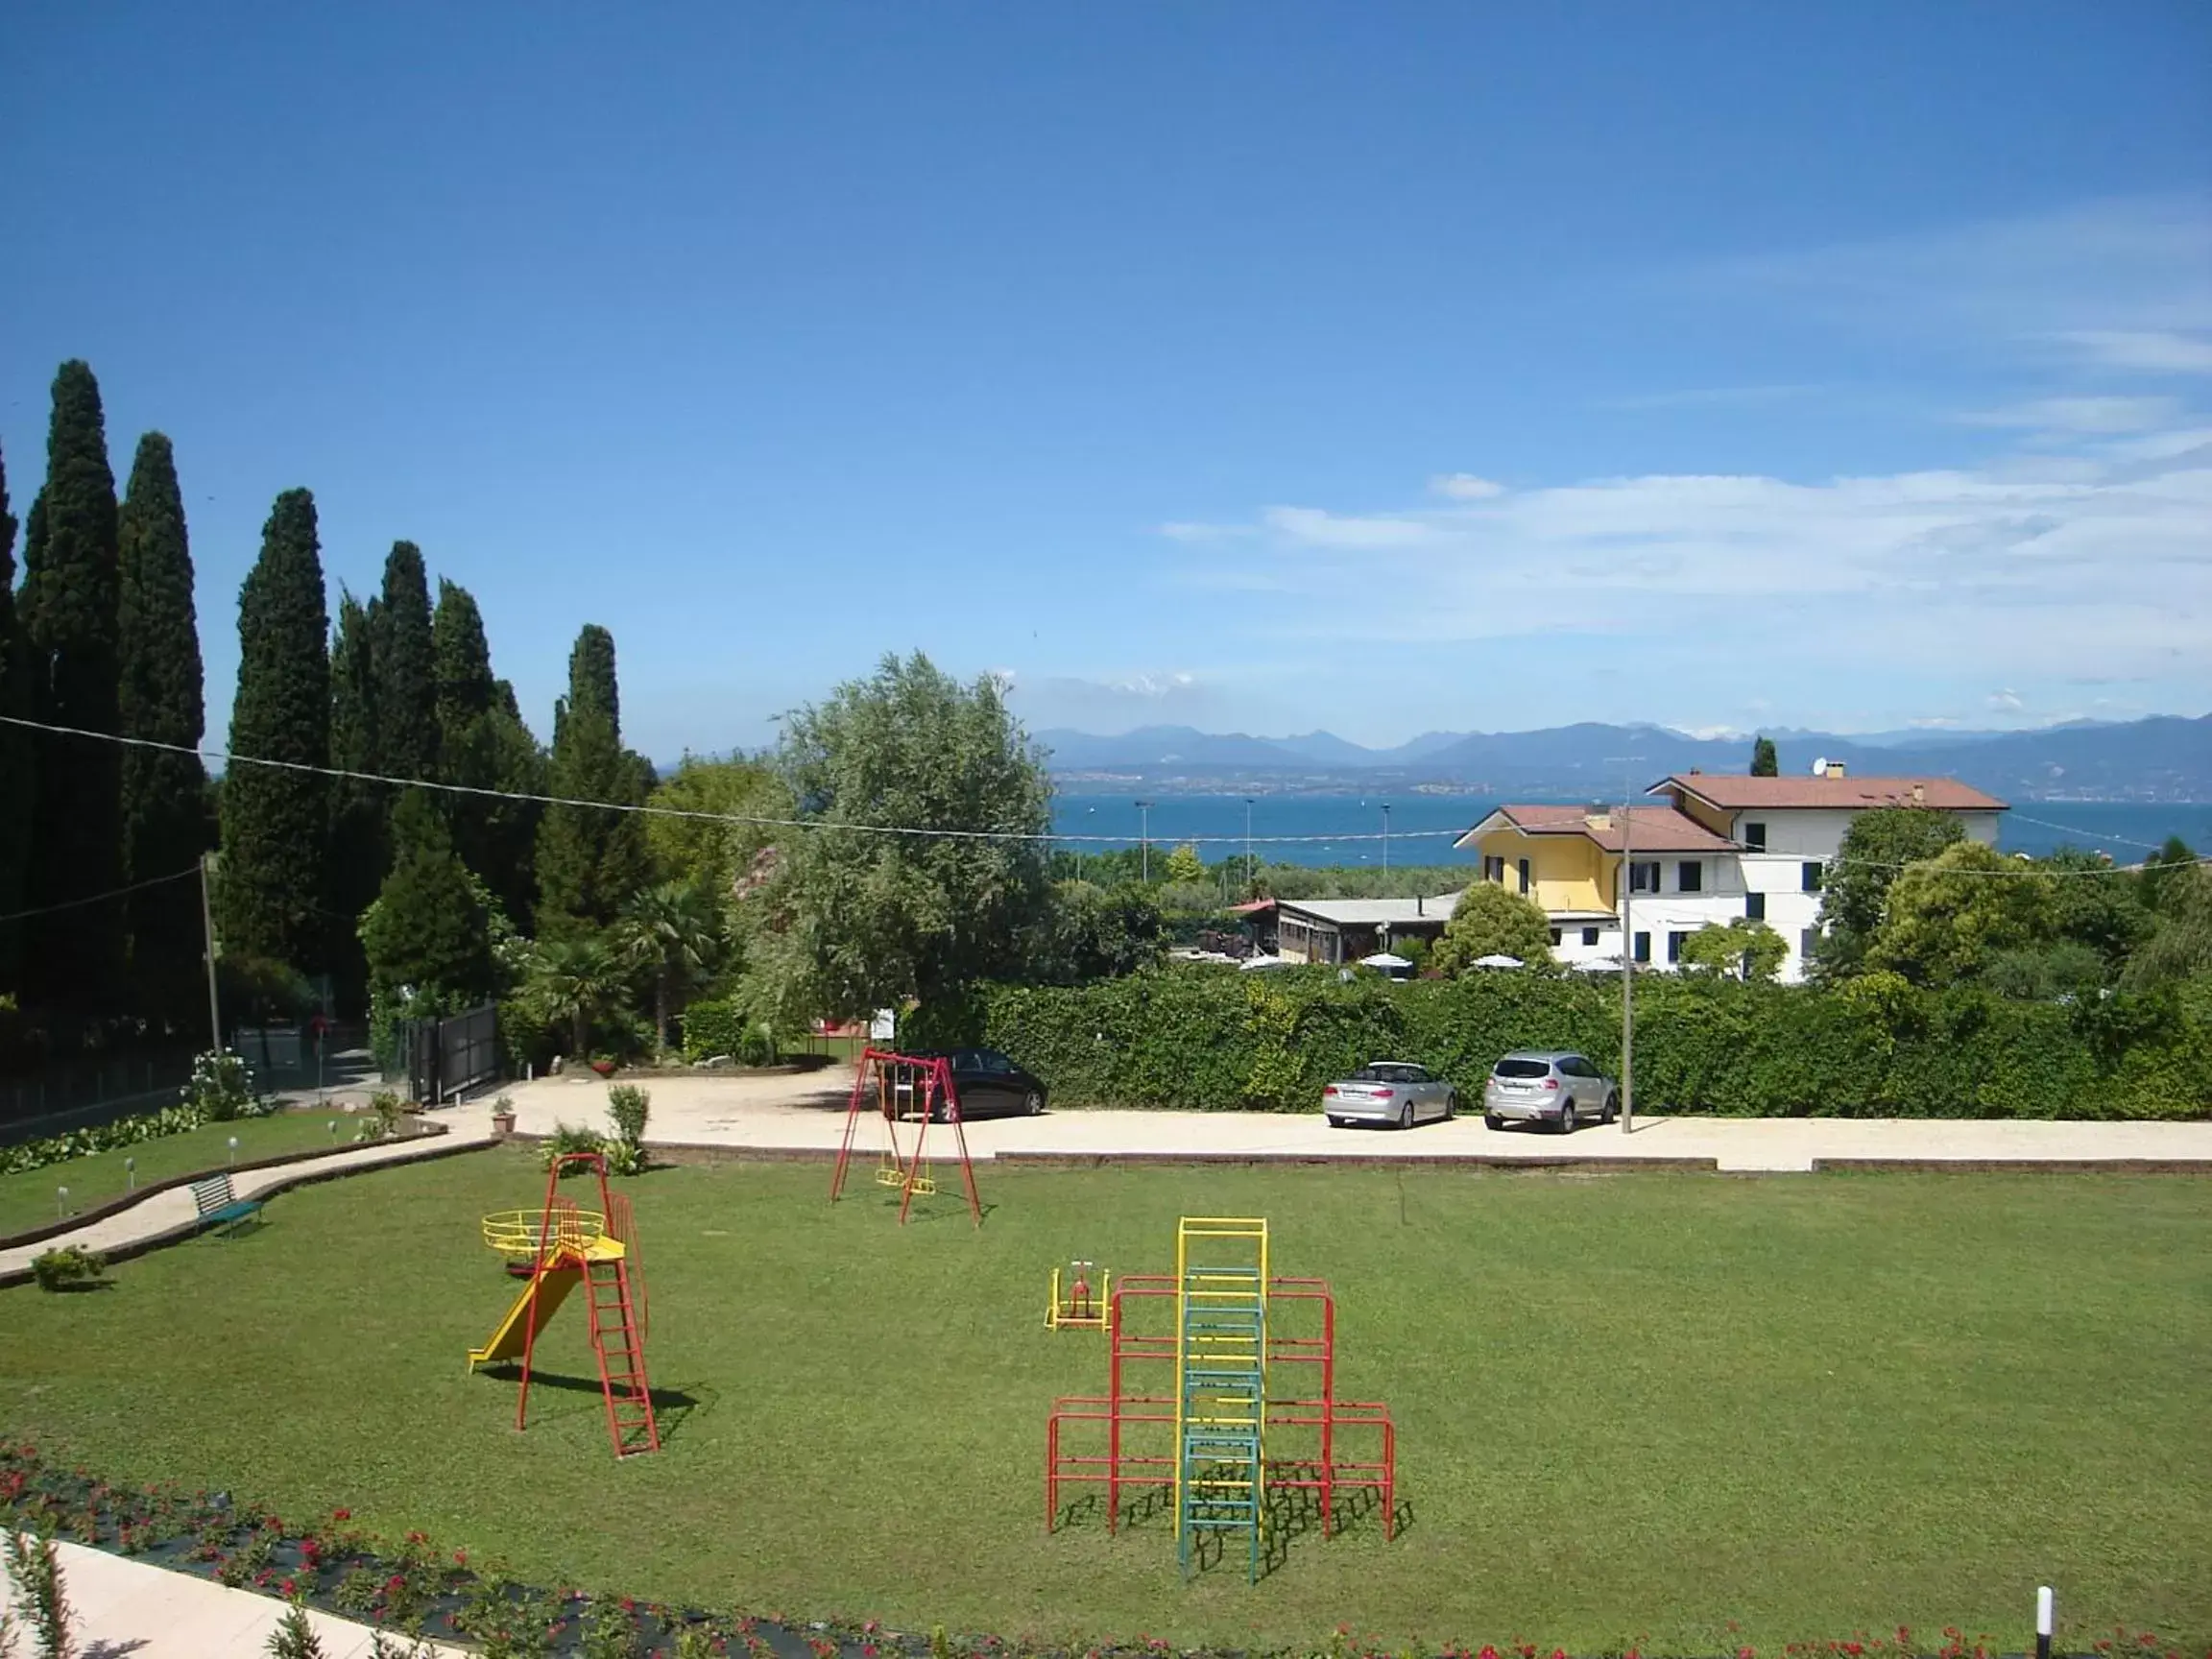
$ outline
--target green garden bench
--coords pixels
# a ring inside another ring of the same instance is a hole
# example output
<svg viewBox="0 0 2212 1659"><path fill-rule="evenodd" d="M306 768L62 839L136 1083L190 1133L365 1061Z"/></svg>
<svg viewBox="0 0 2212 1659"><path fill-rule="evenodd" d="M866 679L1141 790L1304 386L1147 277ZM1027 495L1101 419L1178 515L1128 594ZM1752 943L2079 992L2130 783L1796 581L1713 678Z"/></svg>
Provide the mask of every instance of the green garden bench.
<svg viewBox="0 0 2212 1659"><path fill-rule="evenodd" d="M190 1189L201 1225L219 1231L233 1232L248 1219L259 1219L263 1207L259 1199L237 1199L228 1172L223 1172L193 1182Z"/></svg>

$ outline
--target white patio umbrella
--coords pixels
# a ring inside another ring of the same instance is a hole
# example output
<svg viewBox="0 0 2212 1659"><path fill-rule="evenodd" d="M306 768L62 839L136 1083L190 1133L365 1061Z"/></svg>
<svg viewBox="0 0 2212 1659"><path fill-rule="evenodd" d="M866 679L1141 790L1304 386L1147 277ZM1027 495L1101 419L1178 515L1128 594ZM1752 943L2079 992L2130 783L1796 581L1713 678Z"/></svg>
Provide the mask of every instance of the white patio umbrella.
<svg viewBox="0 0 2212 1659"><path fill-rule="evenodd" d="M1503 953L1492 953L1475 959L1471 965L1476 968L1496 969L1518 969L1524 965L1521 959Z"/></svg>
<svg viewBox="0 0 2212 1659"><path fill-rule="evenodd" d="M1240 964L1241 971L1253 971L1285 968L1296 965L1278 955L1251 957Z"/></svg>
<svg viewBox="0 0 2212 1659"><path fill-rule="evenodd" d="M1380 951L1360 959L1361 966L1387 971L1409 970L1413 965L1410 960L1388 951Z"/></svg>
<svg viewBox="0 0 2212 1659"><path fill-rule="evenodd" d="M1572 965L1572 971L1578 973L1605 973L1620 972L1621 965L1618 957L1601 957L1584 960Z"/></svg>

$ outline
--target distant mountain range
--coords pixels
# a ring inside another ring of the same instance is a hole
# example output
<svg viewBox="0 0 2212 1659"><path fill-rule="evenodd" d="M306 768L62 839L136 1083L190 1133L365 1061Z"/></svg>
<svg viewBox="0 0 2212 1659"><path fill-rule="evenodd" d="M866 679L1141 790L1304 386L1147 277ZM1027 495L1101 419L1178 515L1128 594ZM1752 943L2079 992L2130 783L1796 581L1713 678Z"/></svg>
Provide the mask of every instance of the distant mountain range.
<svg viewBox="0 0 2212 1659"><path fill-rule="evenodd" d="M1266 789L1394 786L1610 799L1631 769L1645 781L1694 768L1719 773L1747 771L1752 736L1698 737L1656 726L1585 723L1516 733L1429 733L1389 750L1369 749L1322 731L1281 738L1202 733L1188 727L1147 727L1111 737L1060 729L1038 733L1056 776L1069 782L1140 780L1156 786ZM2017 732L1913 731L1847 735L1783 729L1770 731L1785 774L1808 772L1816 757L1842 762L1857 774L1954 776L2007 799L2212 802L2212 715L2193 719L2161 715L2126 723L2079 722Z"/></svg>

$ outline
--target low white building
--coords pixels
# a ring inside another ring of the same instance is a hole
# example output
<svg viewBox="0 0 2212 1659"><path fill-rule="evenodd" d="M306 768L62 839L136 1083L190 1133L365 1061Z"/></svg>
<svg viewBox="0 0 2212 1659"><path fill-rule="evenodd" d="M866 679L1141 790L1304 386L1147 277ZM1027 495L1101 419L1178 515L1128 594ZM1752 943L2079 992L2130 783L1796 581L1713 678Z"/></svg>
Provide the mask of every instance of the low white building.
<svg viewBox="0 0 2212 1659"><path fill-rule="evenodd" d="M1482 876L1532 898L1551 917L1554 952L1566 965L1621 961L1623 887L1626 888L1635 962L1664 970L1677 965L1686 940L1701 927L1748 917L1772 926L1788 946L1781 977L1802 979L1816 936L1822 881L1855 816L1881 806L1917 806L1958 815L1966 837L1994 846L2005 803L1948 778L1850 778L1839 765L1825 765L1814 776L1768 778L1694 773L1668 777L1647 791L1666 804L1632 809L1543 805L1501 806L1455 843L1482 856Z"/></svg>

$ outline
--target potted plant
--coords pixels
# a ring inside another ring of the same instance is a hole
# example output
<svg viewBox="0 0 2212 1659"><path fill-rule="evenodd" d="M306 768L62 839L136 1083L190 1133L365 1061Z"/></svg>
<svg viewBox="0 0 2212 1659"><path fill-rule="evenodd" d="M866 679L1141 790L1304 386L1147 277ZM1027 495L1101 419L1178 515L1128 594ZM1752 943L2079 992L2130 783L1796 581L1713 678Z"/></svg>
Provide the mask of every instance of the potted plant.
<svg viewBox="0 0 2212 1659"><path fill-rule="evenodd" d="M513 1134L516 1126L516 1113L510 1095L503 1094L496 1097L492 1106L492 1123L495 1135L503 1139Z"/></svg>

